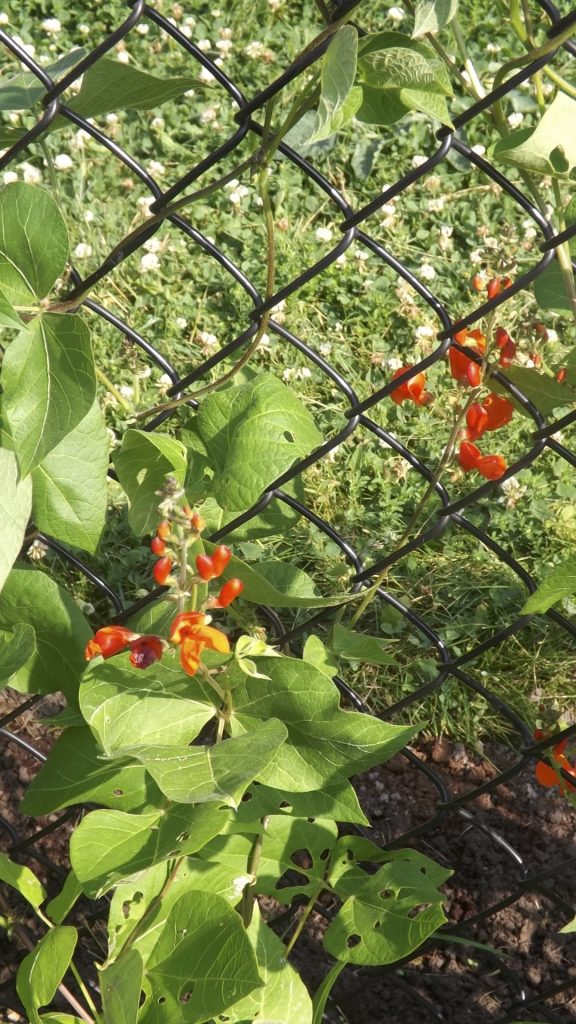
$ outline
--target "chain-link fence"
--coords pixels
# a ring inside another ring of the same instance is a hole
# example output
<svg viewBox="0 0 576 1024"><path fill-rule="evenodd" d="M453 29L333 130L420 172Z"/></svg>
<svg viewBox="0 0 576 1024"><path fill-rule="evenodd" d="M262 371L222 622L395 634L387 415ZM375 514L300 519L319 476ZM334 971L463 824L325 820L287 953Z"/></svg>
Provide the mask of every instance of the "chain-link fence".
<svg viewBox="0 0 576 1024"><path fill-rule="evenodd" d="M491 480L457 500L416 452L372 419L374 411L398 384L389 382L359 402L349 382L314 348L274 318L274 308L328 269L356 241L405 281L438 318L437 347L413 367L415 373L443 360L456 332L477 322L537 279L555 258L555 244L576 234L574 226L558 235L539 208L484 156L468 145L462 130L497 99L504 97L559 55L557 50L522 68L493 91L455 118L455 128L439 130L437 150L357 211L315 166L285 143L280 146L280 156L313 185L340 225L342 237L330 251L265 300L241 267L192 225L185 212L168 217L174 228L187 236L201 259L216 261L248 297L253 307L239 334L212 355L193 366L173 366L148 339L92 296L82 304L132 343L173 382L167 395L177 398L206 373L235 353L241 354L255 334L265 312L273 311L267 329L284 347L294 349L336 388L348 405L345 427L272 483L255 506L210 538L221 540L275 501L285 503L325 534L339 548L343 560L353 567L355 588L361 589L384 570L436 541L449 528L460 531L498 558L531 593L537 585L517 559L466 514L499 484ZM261 113L265 104L322 54L329 41L324 40L248 101L223 69L182 33L175 22L137 0L125 20L55 84L21 44L0 28L0 42L34 74L45 90L42 116L0 159L0 171L12 166L59 116L88 133L102 149L102 159L122 165L149 191L152 213L159 213L240 146L249 134L262 135ZM439 666L436 676L386 709L384 717L391 722L406 709L454 682L474 697L479 695L507 724L515 739L515 753L502 768L456 792L438 767L409 750L404 751L415 799L423 787L433 787L435 811L391 839L394 846L420 841L435 856L440 848L447 864L457 867L465 832L482 848L488 880L485 899L447 929L454 942L486 936L484 928L496 915L532 897L532 914L537 914L538 899L559 907L565 919L576 912L576 902L570 884L576 860L567 845L548 840L545 868L535 868L530 854L534 836L523 842L517 822L507 833L505 816L497 828L481 801L518 781L524 786L539 751L545 751L553 740L534 743L527 723L469 668L481 655L528 628L532 616L520 615L502 623L488 638L454 657L442 635L413 608L408 608L382 585L378 597L403 617L412 631L434 650ZM456 155L506 194L533 223L541 238L538 258L503 294L478 306L462 320L454 319L435 294L376 238L378 210L434 170L440 175L449 155ZM219 83L236 112L237 130L166 191L117 141L66 106L64 94L95 62L145 22L171 37L192 66L205 68ZM424 486L433 485L441 510L433 527L367 566L344 536L284 488L357 432L384 442L420 476ZM542 985L512 969L496 949L465 947L467 969L485 978L497 978L502 991L498 1008L479 1005L470 1020L490 1020L496 1024L537 1018L558 1024L576 1018L572 997L576 979L564 960L552 981ZM554 436L576 421L576 411L552 421L500 372L493 376L533 420L532 444L507 471L505 479L531 464L547 449L573 467L576 455ZM442 1005L422 993L417 974L405 964L356 973L357 988L363 990L385 974L392 1006L403 992L412 1013L444 1021ZM42 840L74 815L70 811L41 830L23 836L17 824L0 818L12 856L37 858L50 870L59 870L42 850ZM139 247L165 222L157 220L149 231L132 232L87 279L74 270L72 299L93 287ZM118 593L86 563L52 538L41 535L40 539L83 574L110 601L120 622L154 598L153 594L128 607ZM2 740L43 760L42 753L18 733L18 722L37 697L20 704L0 721ZM275 642L291 641L308 631L319 615L287 631L274 611L261 609ZM554 609L546 615L561 630L568 650L576 633L574 623ZM562 30L576 14L562 18L549 0L538 0L551 21L550 37ZM503 856L507 866L497 885L489 885L493 850ZM368 709L344 679L335 680L346 700L363 713ZM334 19L359 5L346 2L331 5ZM146 425L153 431L173 414L168 410ZM565 41L561 54L576 57L576 45ZM355 14L361 31L361 8Z"/></svg>

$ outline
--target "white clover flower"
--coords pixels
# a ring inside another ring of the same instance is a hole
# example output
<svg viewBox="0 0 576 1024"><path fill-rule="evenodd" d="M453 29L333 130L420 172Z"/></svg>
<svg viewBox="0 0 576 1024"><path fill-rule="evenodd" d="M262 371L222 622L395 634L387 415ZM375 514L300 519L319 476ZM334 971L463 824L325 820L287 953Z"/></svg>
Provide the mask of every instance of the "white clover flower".
<svg viewBox="0 0 576 1024"><path fill-rule="evenodd" d="M198 336L203 346L207 348L211 348L215 347L218 343L217 337L213 333L206 331L200 331Z"/></svg>
<svg viewBox="0 0 576 1024"><path fill-rule="evenodd" d="M18 181L18 174L13 171L6 171L3 175L3 183L6 185Z"/></svg>
<svg viewBox="0 0 576 1024"><path fill-rule="evenodd" d="M366 251L361 249L355 253L357 260L361 263L366 262L370 257L370 253Z"/></svg>
<svg viewBox="0 0 576 1024"><path fill-rule="evenodd" d="M49 550L48 546L38 539L35 539L27 550L28 557L33 561L41 560L45 557Z"/></svg>
<svg viewBox="0 0 576 1024"><path fill-rule="evenodd" d="M164 128L165 124L164 118L160 116L157 116L152 119L151 123L151 127L156 130L160 130L160 129Z"/></svg>
<svg viewBox="0 0 576 1024"><path fill-rule="evenodd" d="M469 253L469 259L472 264L475 265L481 264L484 260L483 250L481 248L473 250Z"/></svg>
<svg viewBox="0 0 576 1024"><path fill-rule="evenodd" d="M105 119L108 124L114 124L118 123L119 119L117 114L113 112L107 114Z"/></svg>
<svg viewBox="0 0 576 1024"><path fill-rule="evenodd" d="M420 270L420 275L424 281L431 281L435 278L436 274L434 267L430 264L425 262L421 265Z"/></svg>
<svg viewBox="0 0 576 1024"><path fill-rule="evenodd" d="M318 227L315 232L315 236L318 241L325 242L330 242L333 237L333 233L331 228L327 227Z"/></svg>
<svg viewBox="0 0 576 1024"><path fill-rule="evenodd" d="M8 23L9 19L8 15L4 12L0 12L0 25L4 25Z"/></svg>
<svg viewBox="0 0 576 1024"><path fill-rule="evenodd" d="M294 368L290 367L288 367L283 371L282 378L284 381L288 381L291 379L295 372Z"/></svg>
<svg viewBox="0 0 576 1024"><path fill-rule="evenodd" d="M429 212L435 213L440 212L444 209L445 201L443 197L437 197L428 201L427 207Z"/></svg>
<svg viewBox="0 0 576 1024"><path fill-rule="evenodd" d="M150 207L155 201L154 197L139 197L137 200L137 205L141 208L142 212L148 214L150 210Z"/></svg>
<svg viewBox="0 0 576 1024"><path fill-rule="evenodd" d="M193 31L191 27L185 24L180 27L180 31L185 38L191 39L193 35Z"/></svg>
<svg viewBox="0 0 576 1024"><path fill-rule="evenodd" d="M62 153L56 155L53 160L54 166L57 170L70 170L73 166L73 162L71 158L68 154Z"/></svg>
<svg viewBox="0 0 576 1024"><path fill-rule="evenodd" d="M219 52L222 57L227 57L233 47L233 45L230 39L221 39L214 43Z"/></svg>
<svg viewBox="0 0 576 1024"><path fill-rule="evenodd" d="M86 143L92 138L88 132L83 129L76 130L74 137L74 144L78 149L82 149Z"/></svg>
<svg viewBox="0 0 576 1024"><path fill-rule="evenodd" d="M399 24L404 18L404 11L398 7L394 6L388 9L387 15L390 20L396 24Z"/></svg>
<svg viewBox="0 0 576 1024"><path fill-rule="evenodd" d="M555 330L551 328L546 328L547 336L546 340L549 342L554 343L558 342L558 335Z"/></svg>
<svg viewBox="0 0 576 1024"><path fill-rule="evenodd" d="M347 261L347 254L348 253L344 252L337 257L335 262L340 265L344 265Z"/></svg>
<svg viewBox="0 0 576 1024"><path fill-rule="evenodd" d="M507 121L509 125L512 129L517 128L522 123L524 119L524 115L520 112L513 112L507 116Z"/></svg>
<svg viewBox="0 0 576 1024"><path fill-rule="evenodd" d="M16 43L20 46L25 53L34 58L36 51L35 45L26 43L22 40L20 36L14 36L13 38Z"/></svg>
<svg viewBox="0 0 576 1024"><path fill-rule="evenodd" d="M500 52L502 48L499 44L488 42L486 45L487 52L495 54Z"/></svg>
<svg viewBox="0 0 576 1024"><path fill-rule="evenodd" d="M147 35L149 31L149 25L144 22L140 22L136 27L136 32L141 35Z"/></svg>
<svg viewBox="0 0 576 1024"><path fill-rule="evenodd" d="M125 50L120 50L117 54L117 59L120 63L127 64L130 62L130 57L129 53Z"/></svg>
<svg viewBox="0 0 576 1024"><path fill-rule="evenodd" d="M124 397L129 399L133 397L134 393L134 387L127 385L121 385L118 389L120 394Z"/></svg>
<svg viewBox="0 0 576 1024"><path fill-rule="evenodd" d="M24 162L21 167L24 182L28 184L37 185L42 181L42 175L41 171L30 163Z"/></svg>
<svg viewBox="0 0 576 1024"><path fill-rule="evenodd" d="M203 52L208 52L212 47L211 41L206 38L202 38L197 43L197 48Z"/></svg>
<svg viewBox="0 0 576 1024"><path fill-rule="evenodd" d="M76 246L73 252L74 256L79 259L83 259L92 256L92 247L88 244L83 242L79 242Z"/></svg>
<svg viewBox="0 0 576 1024"><path fill-rule="evenodd" d="M162 243L159 238L155 235L143 243L143 248L149 252L156 253L160 251L162 247Z"/></svg>
<svg viewBox="0 0 576 1024"><path fill-rule="evenodd" d="M249 57L253 59L257 59L261 58L264 54L266 49L263 43L259 41L253 41L244 48L244 54Z"/></svg>
<svg viewBox="0 0 576 1024"><path fill-rule="evenodd" d="M271 340L269 335L267 333L263 333L260 339L259 344L260 349L269 349L271 344Z"/></svg>
<svg viewBox="0 0 576 1024"><path fill-rule="evenodd" d="M312 371L308 367L304 367L297 371L297 376L301 379L309 379L312 375Z"/></svg>
<svg viewBox="0 0 576 1024"><path fill-rule="evenodd" d="M411 162L411 167L415 169L419 168L421 166L426 162L428 158L424 155L420 154L413 155Z"/></svg>
<svg viewBox="0 0 576 1024"><path fill-rule="evenodd" d="M224 40L231 40L233 35L232 30L228 27L223 27L219 29L219 37Z"/></svg>
<svg viewBox="0 0 576 1024"><path fill-rule="evenodd" d="M162 389L165 389L172 386L172 381L171 377L167 374L163 373L159 378L157 382L157 386Z"/></svg>
<svg viewBox="0 0 576 1024"><path fill-rule="evenodd" d="M160 261L158 257L155 253L147 252L140 258L140 270L144 272L158 269L160 265Z"/></svg>
<svg viewBox="0 0 576 1024"><path fill-rule="evenodd" d="M41 27L46 33L50 35L54 35L58 34L61 30L61 23L58 18L47 18L41 22Z"/></svg>
<svg viewBox="0 0 576 1024"><path fill-rule="evenodd" d="M197 24L196 20L194 16L188 15L184 20L184 25L190 28L191 29L195 28L196 24Z"/></svg>
<svg viewBox="0 0 576 1024"><path fill-rule="evenodd" d="M390 201L379 208L379 212L386 217L394 217L396 213L396 209L395 200Z"/></svg>
<svg viewBox="0 0 576 1024"><path fill-rule="evenodd" d="M271 11L274 13L280 8L282 1L283 0L268 0L268 7L269 5Z"/></svg>
<svg viewBox="0 0 576 1024"><path fill-rule="evenodd" d="M185 330L188 326L188 322L185 318L181 317L177 317L175 323L177 327L181 330Z"/></svg>
<svg viewBox="0 0 576 1024"><path fill-rule="evenodd" d="M477 144L471 147L472 152L481 157L485 155L486 151L486 147L481 144Z"/></svg>
<svg viewBox="0 0 576 1024"><path fill-rule="evenodd" d="M404 364L402 360L396 357L390 357L384 361L384 366L389 370L393 372L401 368ZM385 442L383 443L387 446Z"/></svg>
<svg viewBox="0 0 576 1024"><path fill-rule="evenodd" d="M426 339L430 338L434 336L435 332L433 328L427 325L421 325L416 328L416 337L419 339Z"/></svg>
<svg viewBox="0 0 576 1024"><path fill-rule="evenodd" d="M202 67L199 73L199 81L205 84L208 84L215 81L215 77L206 67Z"/></svg>
<svg viewBox="0 0 576 1024"><path fill-rule="evenodd" d="M156 160L151 160L148 166L148 171L150 175L162 176L165 172L165 166L161 162Z"/></svg>
<svg viewBox="0 0 576 1024"><path fill-rule="evenodd" d="M332 346L330 342L323 342L319 347L319 351L322 356L327 357L331 354L332 350Z"/></svg>
<svg viewBox="0 0 576 1024"><path fill-rule="evenodd" d="M219 108L215 106L209 106L203 110L200 116L200 122L203 124L207 124L214 123L217 118Z"/></svg>

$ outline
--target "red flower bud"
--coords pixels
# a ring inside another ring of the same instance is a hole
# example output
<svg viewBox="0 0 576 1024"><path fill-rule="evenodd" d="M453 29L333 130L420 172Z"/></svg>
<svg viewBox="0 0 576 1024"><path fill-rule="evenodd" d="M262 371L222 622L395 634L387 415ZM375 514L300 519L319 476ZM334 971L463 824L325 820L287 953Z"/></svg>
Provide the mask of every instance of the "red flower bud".
<svg viewBox="0 0 576 1024"><path fill-rule="evenodd" d="M474 468L483 476L489 480L495 480L500 478L505 472L507 468L507 464L502 456L497 453L492 455L484 455L477 459L476 464Z"/></svg>
<svg viewBox="0 0 576 1024"><path fill-rule="evenodd" d="M501 280L501 289L503 290L508 288L513 284L512 279L508 276L504 276Z"/></svg>
<svg viewBox="0 0 576 1024"><path fill-rule="evenodd" d="M244 586L241 580L237 578L232 578L225 583L222 587L214 605L214 606L223 608L227 606L240 595L244 588Z"/></svg>
<svg viewBox="0 0 576 1024"><path fill-rule="evenodd" d="M151 542L150 547L151 551L157 555L163 555L166 550L166 546L163 540L159 536L155 536Z"/></svg>
<svg viewBox="0 0 576 1024"><path fill-rule="evenodd" d="M478 292L482 292L486 286L486 282L484 277L480 274L477 274L472 277L471 284L472 289Z"/></svg>
<svg viewBox="0 0 576 1024"><path fill-rule="evenodd" d="M476 445L467 441L463 441L460 445L459 451L457 456L457 460L461 468L466 472L468 472L476 468L477 461L482 456Z"/></svg>
<svg viewBox="0 0 576 1024"><path fill-rule="evenodd" d="M503 367L508 367L512 362L516 354L517 348L514 342L509 338L501 350L499 360L500 365Z"/></svg>
<svg viewBox="0 0 576 1024"><path fill-rule="evenodd" d="M190 518L191 525L193 529L200 533L205 529L206 524L203 518L195 511Z"/></svg>
<svg viewBox="0 0 576 1024"><path fill-rule="evenodd" d="M195 563L197 572L201 579L208 582L217 576L218 574L215 569L212 557L201 553L200 555L196 556Z"/></svg>
<svg viewBox="0 0 576 1024"><path fill-rule="evenodd" d="M484 406L479 403L473 403L469 408L466 415L467 430L466 432L469 441L474 441L480 438L488 427L488 414Z"/></svg>
<svg viewBox="0 0 576 1024"><path fill-rule="evenodd" d="M90 660L95 656L99 655L106 659L113 656L123 650L129 643L138 639L138 634L123 626L106 626L97 631L93 638L88 643L85 650L86 660Z"/></svg>
<svg viewBox="0 0 576 1024"><path fill-rule="evenodd" d="M219 545L213 552L211 556L216 575L220 576L230 561L231 555L231 551L226 545Z"/></svg>
<svg viewBox="0 0 576 1024"><path fill-rule="evenodd" d="M426 377L423 372L419 372L400 385L394 390L390 394L391 399L397 404L401 404L407 400L412 400L415 404L423 406L429 404L433 396L425 391ZM399 368L392 376L393 381L412 368L412 364Z"/></svg>
<svg viewBox="0 0 576 1024"><path fill-rule="evenodd" d="M510 337L506 329L501 327L497 327L495 333L495 338L497 346L502 349L510 339Z"/></svg>
<svg viewBox="0 0 576 1024"><path fill-rule="evenodd" d="M556 377L556 381L560 383L564 382L567 376L567 368L562 368L557 372Z"/></svg>
<svg viewBox="0 0 576 1024"><path fill-rule="evenodd" d="M164 646L160 638L155 636L143 636L130 643L130 662L134 667L144 669L162 658Z"/></svg>
<svg viewBox="0 0 576 1024"><path fill-rule="evenodd" d="M164 585L171 571L173 562L172 558L168 556L165 556L158 559L153 568L153 575L154 579L158 585Z"/></svg>
<svg viewBox="0 0 576 1024"><path fill-rule="evenodd" d="M499 295L502 289L502 282L500 278L496 276L490 279L486 287L487 295L488 299L491 300Z"/></svg>
<svg viewBox="0 0 576 1024"><path fill-rule="evenodd" d="M157 536L163 540L167 540L171 533L171 522L166 519L161 521L156 530Z"/></svg>
<svg viewBox="0 0 576 1024"><path fill-rule="evenodd" d="M539 742L540 740L544 739L544 731L540 728L538 728L534 730L533 734L533 738L535 742Z"/></svg>
<svg viewBox="0 0 576 1024"><path fill-rule="evenodd" d="M483 400L482 404L487 416L484 429L488 431L496 430L509 423L513 415L514 407L509 400L494 393L491 393Z"/></svg>

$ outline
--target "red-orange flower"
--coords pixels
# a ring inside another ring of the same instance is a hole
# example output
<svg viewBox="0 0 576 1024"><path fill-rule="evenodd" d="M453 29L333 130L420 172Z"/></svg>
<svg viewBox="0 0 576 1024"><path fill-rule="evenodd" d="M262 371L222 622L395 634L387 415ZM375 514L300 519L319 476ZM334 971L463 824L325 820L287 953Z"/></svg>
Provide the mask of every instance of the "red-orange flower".
<svg viewBox="0 0 576 1024"><path fill-rule="evenodd" d="M459 383L476 387L480 384L482 375L481 366L453 345L449 349L449 355L450 371L453 378ZM469 331L465 328L454 335L454 340L461 345L465 346L481 356L486 348L486 338L479 329ZM472 338L472 343L468 340Z"/></svg>
<svg viewBox="0 0 576 1024"><path fill-rule="evenodd" d="M472 442L480 438L488 428L487 426L488 420L488 414L482 403L473 403L467 411L466 416L467 431L466 432L468 439Z"/></svg>
<svg viewBox="0 0 576 1024"><path fill-rule="evenodd" d="M474 470L479 457L481 457L480 451L476 445L467 441L463 441L460 445L459 451L457 456L457 460L461 468L466 472Z"/></svg>
<svg viewBox="0 0 576 1024"><path fill-rule="evenodd" d="M87 661L99 655L106 659L113 656L123 650L133 641L138 640L139 634L133 632L126 627L120 626L106 626L97 631L93 638L87 644L85 650L85 657Z"/></svg>
<svg viewBox="0 0 576 1024"><path fill-rule="evenodd" d="M558 787L562 795L572 792L576 792L576 785L569 782L565 779L558 769L562 769L576 780L576 767L569 760L565 753L568 741L567 738L554 746L550 754L554 767L543 761L536 762L535 775L538 782L547 788Z"/></svg>
<svg viewBox="0 0 576 1024"><path fill-rule="evenodd" d="M407 400L415 402L415 404L423 406L429 404L433 396L425 390L426 382L426 377L424 372L419 372L392 391L390 395L391 399L397 404L401 404ZM393 381L403 374L412 369L412 364L399 368L392 376Z"/></svg>
<svg viewBox="0 0 576 1024"><path fill-rule="evenodd" d="M180 645L180 661L185 672L191 676L195 675L199 667L203 650L207 648L222 653L229 653L230 649L228 638L219 630L207 625L207 618L204 614L197 612L185 612L177 615L172 624L170 638L173 642Z"/></svg>
<svg viewBox="0 0 576 1024"><path fill-rule="evenodd" d="M503 457L498 454L481 456L476 462L474 469L487 479L492 480L498 479L506 472L507 464Z"/></svg>
<svg viewBox="0 0 576 1024"><path fill-rule="evenodd" d="M158 636L143 636L133 641L128 645L131 652L129 660L134 667L144 669L162 658L164 645L162 641Z"/></svg>
<svg viewBox="0 0 576 1024"><path fill-rule="evenodd" d="M496 430L510 422L515 408L509 400L494 393L491 393L483 400L482 405L487 413L487 422L484 430L491 431Z"/></svg>

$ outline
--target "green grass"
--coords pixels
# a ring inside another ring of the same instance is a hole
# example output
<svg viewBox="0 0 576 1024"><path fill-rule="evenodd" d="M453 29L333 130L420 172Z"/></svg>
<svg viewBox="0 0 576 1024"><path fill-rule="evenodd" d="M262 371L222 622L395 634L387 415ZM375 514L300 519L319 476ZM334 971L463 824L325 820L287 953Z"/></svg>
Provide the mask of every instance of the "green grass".
<svg viewBox="0 0 576 1024"><path fill-rule="evenodd" d="M523 211L459 157L453 156L363 226L417 274L425 263L436 271L430 286L454 318L463 315L479 303L468 282L476 270L512 266L516 276L540 259ZM391 361L414 362L433 349L438 322L431 310L378 259L355 243L344 259L289 298L281 315L284 325L324 355L364 399L391 377ZM184 373L246 328L252 304L240 286L168 223L155 236L158 269L142 270L140 250L97 286L93 297L145 335ZM393 567L386 582L392 594L422 616L461 655L519 614L525 590L510 571L464 531L450 529L437 541ZM304 473L307 503L358 549L367 565L395 549L425 489L421 478L368 431L360 429L329 458ZM119 112L117 121L100 124L147 167L160 160L162 187L173 183L234 131L234 107L218 84L200 81L198 69L172 41L151 26L147 35L132 32L125 42L133 64L159 76L191 73L199 79L193 94L150 113ZM73 252L80 243L90 248L74 259L87 275L127 232L144 220L146 190L129 170L70 128L46 140L50 158L69 153L73 163L70 171L55 170L58 197L71 231ZM465 512L538 578L570 550L576 537L575 487L571 468L549 451L519 475L517 490L497 491ZM194 39L230 39L232 47L223 67L250 96L274 78L322 26L312 3L223 4L219 15L205 0L180 4L155 4L182 24L193 14L197 25L187 24ZM530 719L539 701L568 714L575 705L574 660L566 634L541 620L469 664L469 672ZM426 117L414 113L399 125L381 131L357 126L311 151L310 158L356 209L410 168L415 154L431 154L438 144ZM277 288L320 257L339 238L339 214L295 168L278 159L270 181L277 232ZM342 671L378 712L434 677L434 651L384 607L371 606L362 628L386 636L397 665L385 669L348 665ZM98 3L82 1L73 12L66 3L7 4L11 28L50 60L76 45L95 45L127 11L119 1ZM213 239L263 290L265 286L264 225L253 182L243 177L248 192L234 204L229 187L191 208L193 226ZM118 439L133 421L130 406L142 409L161 400L166 386L137 350L91 313L96 361L125 399L102 392L108 423ZM433 468L443 451L460 398L443 361L427 375L436 402L426 409L384 401L369 412L376 423L390 430ZM409 719L425 723L428 731L467 740L508 735L509 726L481 697L466 695L460 683L452 682L404 713ZM327 437L343 427L347 398L299 353L271 335L270 344L255 355L253 369L270 368L299 392ZM335 545L304 520L286 536L238 546L249 561L273 557L300 564L325 592L345 588L350 573ZM107 534L92 563L129 602L151 588L148 549L130 534L118 489L112 484ZM565 318L539 312L530 292L523 292L507 305L502 317L525 358L538 347L546 365L561 366L575 339L574 325ZM484 78L522 49L499 11L461 3L471 52ZM511 462L530 446L531 422L517 414L508 428L486 438ZM93 623L105 621L110 609L87 582L49 555L55 573L71 583L78 598L94 605ZM505 100L504 113L523 112L525 127L534 124L538 111L529 91L522 87ZM368 28L394 28L383 7L364 0L357 19ZM468 493L476 483L451 466L444 479L454 498ZM487 146L497 137L480 119L467 127L470 144ZM35 143L24 156L51 184L44 151ZM217 173L227 173L251 151L249 140L219 165ZM539 318L558 333L558 341L542 345L532 326ZM62 32L48 37L39 23L48 15L61 18ZM457 92L452 110L463 110L471 101ZM359 167L371 150L374 163L365 177ZM437 511L434 500L419 525L430 524ZM247 56L246 47L261 42L261 56ZM176 432L184 414L178 413L167 428ZM332 241L317 236L318 229L331 229ZM283 97L275 114L276 124L287 102ZM542 183L544 199L551 200L550 184ZM573 427L564 437L570 447Z"/></svg>

